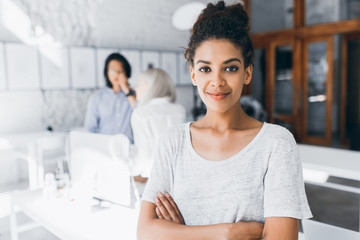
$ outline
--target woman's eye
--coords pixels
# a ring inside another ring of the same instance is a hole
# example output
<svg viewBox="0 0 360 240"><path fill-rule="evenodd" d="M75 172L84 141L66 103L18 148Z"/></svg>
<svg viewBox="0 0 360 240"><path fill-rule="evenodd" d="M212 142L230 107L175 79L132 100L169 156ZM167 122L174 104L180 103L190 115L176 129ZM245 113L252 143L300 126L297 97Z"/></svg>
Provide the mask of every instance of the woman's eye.
<svg viewBox="0 0 360 240"><path fill-rule="evenodd" d="M239 68L236 66L229 66L225 68L225 71L230 72L234 72L238 70Z"/></svg>
<svg viewBox="0 0 360 240"><path fill-rule="evenodd" d="M208 67L202 67L198 70L201 72L210 72L211 69Z"/></svg>

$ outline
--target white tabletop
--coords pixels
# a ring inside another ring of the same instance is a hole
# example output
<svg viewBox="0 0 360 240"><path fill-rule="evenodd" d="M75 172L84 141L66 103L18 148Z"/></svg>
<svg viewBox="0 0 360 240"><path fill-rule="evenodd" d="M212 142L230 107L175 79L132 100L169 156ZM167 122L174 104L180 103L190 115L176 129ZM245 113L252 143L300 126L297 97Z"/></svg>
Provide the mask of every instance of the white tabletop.
<svg viewBox="0 0 360 240"><path fill-rule="evenodd" d="M57 236L62 239L77 240L120 239L136 239L136 227L139 210L113 205L107 209L93 208L87 208L75 200L58 199L54 200L45 200L42 196L42 191L38 190L34 191L27 191L21 191L13 192L12 196L12 200L15 205L19 207L31 218Z"/></svg>
<svg viewBox="0 0 360 240"><path fill-rule="evenodd" d="M300 158L302 162L303 168L308 169L312 169L322 171L334 176L349 179L360 181L360 152L356 151L347 150L324 147L314 146L310 145L298 144L299 149L300 153Z"/></svg>
<svg viewBox="0 0 360 240"><path fill-rule="evenodd" d="M15 133L11 134L4 134L0 135L0 150L8 150L20 148L25 148L32 144L36 144L39 139L45 137L63 137L67 134L64 132L57 132L41 131L38 131L34 132Z"/></svg>
<svg viewBox="0 0 360 240"><path fill-rule="evenodd" d="M124 239L129 240L136 239L136 232L139 209L132 209L114 205L107 209L101 209L95 212L90 212L85 209L79 208L79 205L73 201L60 199L58 200L48 201L42 198L42 191L38 190L32 191L26 190L24 191L17 191L12 193L12 202L34 220L58 237L64 240L92 240L105 239L109 240L116 239ZM299 240L305 240L304 235L299 232Z"/></svg>

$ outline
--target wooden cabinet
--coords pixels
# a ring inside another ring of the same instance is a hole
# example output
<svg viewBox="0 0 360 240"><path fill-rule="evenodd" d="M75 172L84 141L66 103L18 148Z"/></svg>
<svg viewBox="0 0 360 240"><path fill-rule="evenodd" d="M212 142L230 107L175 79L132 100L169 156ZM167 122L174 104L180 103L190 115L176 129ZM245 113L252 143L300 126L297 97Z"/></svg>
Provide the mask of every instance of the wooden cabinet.
<svg viewBox="0 0 360 240"><path fill-rule="evenodd" d="M255 60L253 86L244 93L250 93L264 105L268 114L268 122L283 125L291 131L299 142L323 145L328 145L346 147L348 143L350 125L360 128L360 77L359 67L360 61L360 22L360 16L355 16L353 11L348 17L340 16L339 20L329 21L321 20L321 24L309 24L310 15L306 15L306 9L312 1L306 0L293 0L293 27L280 30L253 33L251 36L255 50ZM250 15L250 19L254 22L251 15L256 9L251 10L253 0L245 0L245 8ZM259 61L257 54L261 52L264 60L263 66L256 66ZM311 16L315 16L316 9L311 9ZM351 45L352 41L358 41L356 46ZM288 14L282 12L279 8L279 14ZM260 71L260 81L257 71ZM341 7L349 8L350 5ZM265 82L260 82L262 77ZM349 70L352 75L348 76ZM265 88L260 91L259 87Z"/></svg>

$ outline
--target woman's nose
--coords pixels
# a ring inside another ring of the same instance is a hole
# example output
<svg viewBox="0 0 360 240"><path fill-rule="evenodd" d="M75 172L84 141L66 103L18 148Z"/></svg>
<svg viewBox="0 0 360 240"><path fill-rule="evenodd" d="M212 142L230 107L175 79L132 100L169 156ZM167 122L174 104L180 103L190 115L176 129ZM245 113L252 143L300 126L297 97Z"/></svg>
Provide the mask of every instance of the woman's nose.
<svg viewBox="0 0 360 240"><path fill-rule="evenodd" d="M212 86L216 88L220 86L223 86L225 82L225 80L223 78L221 71L216 71L212 72L214 73L212 77L211 84Z"/></svg>

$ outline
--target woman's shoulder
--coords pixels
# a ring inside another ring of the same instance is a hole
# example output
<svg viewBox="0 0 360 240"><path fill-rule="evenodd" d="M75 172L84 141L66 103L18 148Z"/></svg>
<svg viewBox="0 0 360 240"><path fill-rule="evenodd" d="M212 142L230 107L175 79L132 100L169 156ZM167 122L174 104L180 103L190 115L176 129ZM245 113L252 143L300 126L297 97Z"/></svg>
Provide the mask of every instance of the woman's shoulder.
<svg viewBox="0 0 360 240"><path fill-rule="evenodd" d="M186 143L186 135L187 137L186 131L187 125L185 125L189 123L184 123L176 125L175 125L168 128L165 132L165 133L160 136L158 142L158 147L161 151L169 153L173 156L174 156L180 153L181 149L185 146L187 146ZM176 158L175 156L173 160L177 159Z"/></svg>
<svg viewBox="0 0 360 240"><path fill-rule="evenodd" d="M262 137L263 144L265 144L273 149L282 150L286 151L287 150L291 151L291 150L296 148L297 146L295 139L293 135L289 130L282 126L274 124L268 123L264 123L265 125L265 129L264 133Z"/></svg>
<svg viewBox="0 0 360 240"><path fill-rule="evenodd" d="M173 150L173 152L178 152L181 147L185 143L187 135L187 131L189 123L183 123L181 124L177 124L172 126L165 130L165 133L160 136L158 144L162 147L169 148Z"/></svg>
<svg viewBox="0 0 360 240"><path fill-rule="evenodd" d="M94 91L91 95L90 95L88 100L89 104L94 105L98 105L102 97L101 97L103 94L102 95L103 89L99 90Z"/></svg>
<svg viewBox="0 0 360 240"><path fill-rule="evenodd" d="M182 124L177 124L170 127L166 130L162 137L163 138L167 138L168 140L180 137L185 137L186 133L186 129L189 127L187 126L191 123L180 123Z"/></svg>
<svg viewBox="0 0 360 240"><path fill-rule="evenodd" d="M91 96L91 99L97 100L100 99L103 95L108 94L106 93L110 90L106 87L105 88L94 91Z"/></svg>

